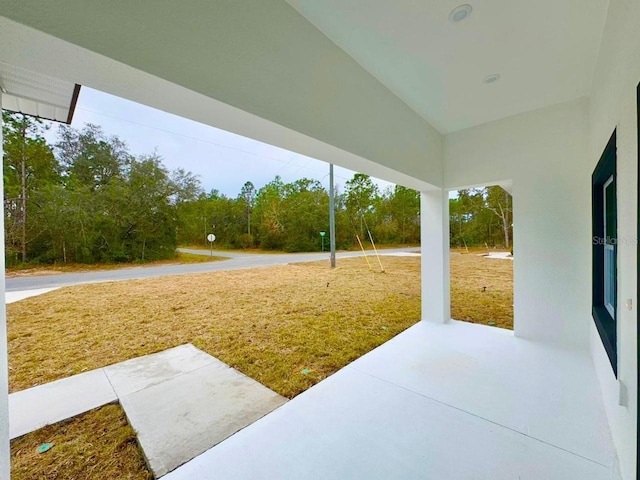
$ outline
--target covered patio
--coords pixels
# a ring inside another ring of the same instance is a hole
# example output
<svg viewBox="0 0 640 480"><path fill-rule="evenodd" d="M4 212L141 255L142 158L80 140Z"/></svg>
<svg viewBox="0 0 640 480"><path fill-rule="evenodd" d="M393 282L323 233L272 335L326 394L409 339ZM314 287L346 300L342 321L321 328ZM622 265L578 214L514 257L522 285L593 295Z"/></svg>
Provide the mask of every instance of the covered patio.
<svg viewBox="0 0 640 480"><path fill-rule="evenodd" d="M632 480L638 476L638 147L640 60L640 2L630 0L494 1L459 5L457 1L219 0L110 2L73 0L64 3L0 0L0 63L75 85L83 85L421 191L422 323L333 376L166 478L262 478L615 479ZM450 321L449 291L449 190L492 184L501 184L513 193L514 233L514 333ZM0 329L0 478L10 477L5 326Z"/></svg>
<svg viewBox="0 0 640 480"><path fill-rule="evenodd" d="M324 479L328 478L407 479L445 479L618 480L617 461L596 377L588 353L515 337L511 331L451 320L448 324L419 323L208 451L164 477L168 480L207 479Z"/></svg>

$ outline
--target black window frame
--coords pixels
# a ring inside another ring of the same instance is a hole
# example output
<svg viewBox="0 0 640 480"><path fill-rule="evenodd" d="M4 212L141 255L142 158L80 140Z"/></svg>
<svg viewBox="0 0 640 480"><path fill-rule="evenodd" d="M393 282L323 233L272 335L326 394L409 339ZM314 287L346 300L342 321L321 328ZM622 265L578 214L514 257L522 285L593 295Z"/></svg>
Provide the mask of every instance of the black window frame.
<svg viewBox="0 0 640 480"><path fill-rule="evenodd" d="M636 245L637 257L636 296L636 303L640 298L640 242L637 241L640 239L640 83L636 89L637 115L637 144L638 148L637 152L638 156L637 161L638 168L637 189L637 230ZM636 441L636 479L640 480L640 441ZM640 328L637 328L636 351L637 358L636 369L636 375L640 366ZM636 412L640 412L640 384L637 385L637 407ZM636 431L638 437L640 434L640 414L637 414L636 423ZM636 306L638 326L640 324L640 310Z"/></svg>
<svg viewBox="0 0 640 480"><path fill-rule="evenodd" d="M604 299L604 262L606 233L604 229L604 193L603 188L610 178L614 178L612 184L617 194L616 163L617 165L616 132L615 129L592 175L592 311L592 315L606 352L609 358L614 374L617 378L617 299L617 256L618 252L617 239L617 197L615 207L615 237L613 241L614 245L614 316L611 315L605 306Z"/></svg>

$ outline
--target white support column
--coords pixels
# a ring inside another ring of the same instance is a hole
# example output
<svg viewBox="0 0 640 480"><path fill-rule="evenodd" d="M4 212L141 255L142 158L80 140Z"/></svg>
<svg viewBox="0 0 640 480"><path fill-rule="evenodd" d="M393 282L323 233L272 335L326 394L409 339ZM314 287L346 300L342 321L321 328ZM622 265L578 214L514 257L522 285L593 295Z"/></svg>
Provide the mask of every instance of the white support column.
<svg viewBox="0 0 640 480"><path fill-rule="evenodd" d="M4 230L4 186L2 181L0 181L0 231L2 234L0 244L0 264L1 274L0 281L1 285L0 298L0 479L10 479L10 456L9 423L8 390L8 349L6 323L5 282L5 253ZM3 147L2 120L0 115L0 159L3 159ZM0 91L0 113L2 102L2 94Z"/></svg>
<svg viewBox="0 0 640 480"><path fill-rule="evenodd" d="M422 295L422 320L432 321L444 323L450 320L449 234L449 202L447 190L438 189L433 191L421 192L421 252L422 256L421 269Z"/></svg>

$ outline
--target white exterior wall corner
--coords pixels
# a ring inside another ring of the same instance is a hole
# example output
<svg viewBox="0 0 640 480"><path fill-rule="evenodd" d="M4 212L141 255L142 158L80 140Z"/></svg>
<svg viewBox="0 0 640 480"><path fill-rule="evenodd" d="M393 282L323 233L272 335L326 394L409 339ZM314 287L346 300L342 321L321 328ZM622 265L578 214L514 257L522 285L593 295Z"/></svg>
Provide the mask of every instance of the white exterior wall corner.
<svg viewBox="0 0 640 480"><path fill-rule="evenodd" d="M590 103L589 159L591 169L595 167L613 130L617 128L617 186L618 236L621 240L618 246L618 311L617 328L618 380L614 375L595 326L591 324L591 349L593 361L600 381L605 405L613 437L617 448L622 476L626 480L635 480L636 476L638 366L637 361L637 248L636 244L638 228L637 196L638 156L636 89L640 79L640 1L611 0L593 81ZM628 391L628 406L619 406L620 380ZM623 307L628 299L632 299L633 307L631 311Z"/></svg>
<svg viewBox="0 0 640 480"><path fill-rule="evenodd" d="M514 328L515 335L587 349L589 340L590 306L589 260L591 255L590 222L590 186L591 166L587 158L588 101L582 98L447 135L444 142L445 172L445 187L452 189L468 185L490 185L509 178L513 183L514 232Z"/></svg>

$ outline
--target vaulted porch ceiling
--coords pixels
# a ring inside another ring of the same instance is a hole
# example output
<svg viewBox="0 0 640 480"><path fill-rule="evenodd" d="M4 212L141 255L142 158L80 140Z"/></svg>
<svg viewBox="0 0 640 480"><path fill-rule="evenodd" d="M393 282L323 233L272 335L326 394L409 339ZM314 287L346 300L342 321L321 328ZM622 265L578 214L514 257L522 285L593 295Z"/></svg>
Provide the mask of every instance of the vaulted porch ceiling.
<svg viewBox="0 0 640 480"><path fill-rule="evenodd" d="M391 2L384 0L286 0L300 13L439 131L444 134L588 95L608 8L608 0L502 0L486 1L468 0L472 10L466 19L458 22L450 20L450 13L465 0L395 0ZM501 75L499 81L487 84L483 81L493 74Z"/></svg>

